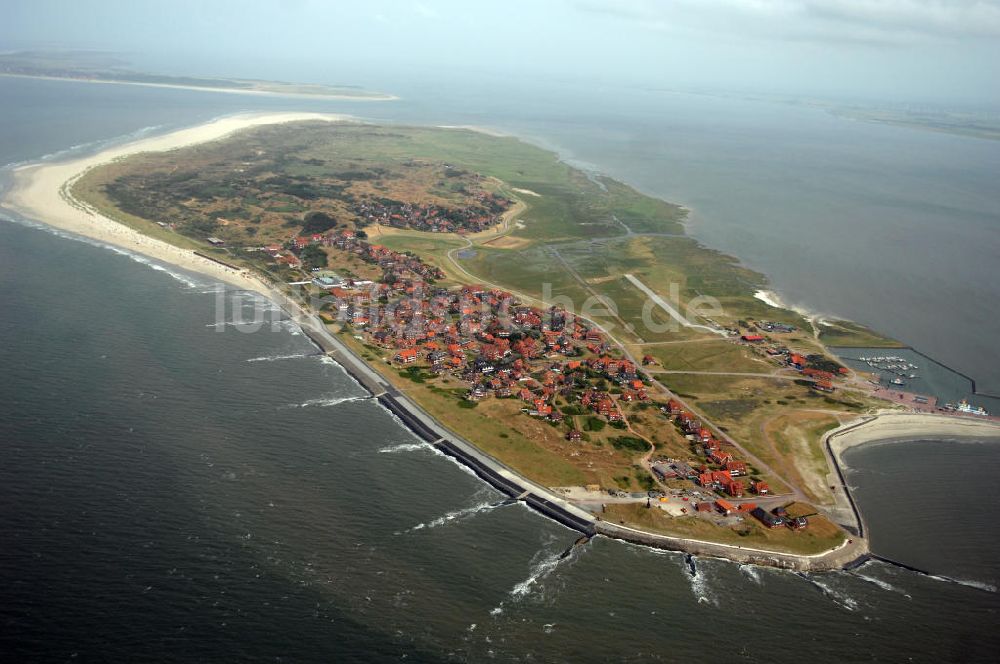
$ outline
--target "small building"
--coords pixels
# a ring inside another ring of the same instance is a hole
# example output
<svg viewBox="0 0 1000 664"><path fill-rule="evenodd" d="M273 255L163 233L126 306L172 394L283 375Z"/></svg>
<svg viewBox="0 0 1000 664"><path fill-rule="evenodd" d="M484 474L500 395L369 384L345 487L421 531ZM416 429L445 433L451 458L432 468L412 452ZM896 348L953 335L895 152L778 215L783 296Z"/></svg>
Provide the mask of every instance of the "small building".
<svg viewBox="0 0 1000 664"><path fill-rule="evenodd" d="M732 477L743 476L747 475L747 467L745 462L741 461L730 461L725 464L725 467Z"/></svg>
<svg viewBox="0 0 1000 664"><path fill-rule="evenodd" d="M746 502L747 503L742 503L738 505L738 511L742 513L748 513L753 511L757 507L756 503Z"/></svg>
<svg viewBox="0 0 1000 664"><path fill-rule="evenodd" d="M732 453L716 450L709 455L710 460L719 465L724 466L728 463L733 460Z"/></svg>
<svg viewBox="0 0 1000 664"><path fill-rule="evenodd" d="M735 510L735 506L727 500L721 499L715 500L715 506L718 511L722 514L727 516L732 514Z"/></svg>
<svg viewBox="0 0 1000 664"><path fill-rule="evenodd" d="M687 479L696 477L698 473L696 470L686 463L678 461L673 463L672 466L678 476Z"/></svg>
<svg viewBox="0 0 1000 664"><path fill-rule="evenodd" d="M582 433L578 430L573 429L569 431L566 435L566 440L573 442L578 442L582 440ZM655 472L655 466L654 469Z"/></svg>
<svg viewBox="0 0 1000 664"><path fill-rule="evenodd" d="M751 491L758 495L767 495L770 493L770 489L768 483L763 481L751 481Z"/></svg>
<svg viewBox="0 0 1000 664"><path fill-rule="evenodd" d="M705 501L696 503L696 512L711 512L713 508L713 504L710 502Z"/></svg>
<svg viewBox="0 0 1000 664"><path fill-rule="evenodd" d="M677 474L676 470L663 463L652 464L651 469L656 476L662 481L676 478Z"/></svg>
<svg viewBox="0 0 1000 664"><path fill-rule="evenodd" d="M216 246L224 246L225 242L221 239L216 237L208 237L207 240L211 245Z"/></svg>
<svg viewBox="0 0 1000 664"><path fill-rule="evenodd" d="M776 528L783 525L784 520L780 517L770 513L759 507L757 507L750 511L751 515L758 519L762 524L769 528Z"/></svg>
<svg viewBox="0 0 1000 664"><path fill-rule="evenodd" d="M757 334L745 334L741 336L741 340L748 343L761 343L766 339L762 336Z"/></svg>
<svg viewBox="0 0 1000 664"><path fill-rule="evenodd" d="M789 518L786 520L786 524L791 530L797 531L805 529L808 525L808 521L806 517L801 516L799 517Z"/></svg>

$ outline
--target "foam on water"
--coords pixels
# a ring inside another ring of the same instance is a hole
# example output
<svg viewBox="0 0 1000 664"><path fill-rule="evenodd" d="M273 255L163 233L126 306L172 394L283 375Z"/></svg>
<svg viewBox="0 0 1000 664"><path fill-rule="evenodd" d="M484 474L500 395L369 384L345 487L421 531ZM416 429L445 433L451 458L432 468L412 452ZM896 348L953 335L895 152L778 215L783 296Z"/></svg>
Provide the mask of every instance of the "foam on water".
<svg viewBox="0 0 1000 664"><path fill-rule="evenodd" d="M185 273L180 272L145 256L114 245L71 233L40 223L14 216L0 215L1 219L46 232L61 238L75 241L92 246L109 250L119 255L126 257L135 262L146 266L156 271L164 273L191 289L204 289L219 286L212 282L200 281Z"/></svg>
<svg viewBox="0 0 1000 664"><path fill-rule="evenodd" d="M826 320L832 316L821 314L807 309L801 306L791 304L785 301L780 295L773 291L763 290L759 290L754 293L754 297L759 300L772 307L791 310L799 314L808 320L822 324L826 324Z"/></svg>
<svg viewBox="0 0 1000 664"><path fill-rule="evenodd" d="M995 593L998 591L997 586L984 582L973 580L962 579L940 575L928 575L930 578L941 581L953 583L964 586L978 589L986 592Z"/></svg>
<svg viewBox="0 0 1000 664"><path fill-rule="evenodd" d="M756 583L758 585L762 585L762 579L757 566L748 564L740 564L738 567L739 571Z"/></svg>
<svg viewBox="0 0 1000 664"><path fill-rule="evenodd" d="M344 403L367 400L371 397L365 396L350 396L346 397L324 397L307 400L298 404L287 404L282 408L297 408L320 407L327 407L339 405Z"/></svg>
<svg viewBox="0 0 1000 664"><path fill-rule="evenodd" d="M402 443L388 446L379 449L377 453L388 454L392 454L405 452L422 451L429 451L433 450L433 446L428 443Z"/></svg>
<svg viewBox="0 0 1000 664"><path fill-rule="evenodd" d="M558 552L550 554L536 554L536 560L529 571L528 577L515 585L508 594L508 599L504 600L496 607L490 611L490 615L496 616L501 614L508 602L519 602L524 600L540 587L540 583L553 573L564 561L573 560L579 547L574 547L568 556Z"/></svg>
<svg viewBox="0 0 1000 664"><path fill-rule="evenodd" d="M449 512L429 522L418 524L404 532L410 532L437 527L462 519L468 518L481 513L489 511L512 504L507 501L495 502L497 503L485 502L469 507L463 508Z"/></svg>
<svg viewBox="0 0 1000 664"><path fill-rule="evenodd" d="M162 128L164 125L154 125L141 128L133 132L111 139L103 139L81 143L67 148L48 153L36 158L5 164L2 169L13 169L25 165L59 160L65 157L74 156L81 152L98 152L102 149L116 144L128 142L142 138Z"/></svg>
<svg viewBox="0 0 1000 664"><path fill-rule="evenodd" d="M872 584L887 591L902 594L908 598L912 597L904 591L889 583L881 579L861 573L860 571L855 571L850 574L855 577Z"/></svg>
<svg viewBox="0 0 1000 664"><path fill-rule="evenodd" d="M689 581L691 590L698 604L710 604L714 606L718 606L718 600L709 588L704 564L696 567L694 573L691 573L687 558L681 559L683 568L683 574Z"/></svg>
<svg viewBox="0 0 1000 664"><path fill-rule="evenodd" d="M809 582L816 587L836 604L849 611L857 611L858 607L858 603L856 600L845 593L836 589L831 585L814 577L801 572L799 576Z"/></svg>
<svg viewBox="0 0 1000 664"><path fill-rule="evenodd" d="M245 361L249 363L260 362L271 362L292 359L296 359L309 357L309 355L299 353L297 354L274 355L268 356L262 356L248 359Z"/></svg>

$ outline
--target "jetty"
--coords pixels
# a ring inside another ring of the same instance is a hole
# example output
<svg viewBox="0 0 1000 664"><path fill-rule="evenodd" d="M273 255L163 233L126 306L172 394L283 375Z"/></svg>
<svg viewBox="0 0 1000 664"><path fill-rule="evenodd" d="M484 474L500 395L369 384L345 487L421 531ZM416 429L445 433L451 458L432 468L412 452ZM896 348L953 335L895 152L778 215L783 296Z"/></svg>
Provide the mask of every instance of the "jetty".
<svg viewBox="0 0 1000 664"><path fill-rule="evenodd" d="M705 557L715 557L745 563L801 571L817 571L841 569L868 558L867 542L861 538L849 540L834 550L812 555L788 553L730 545L648 532L609 522L575 505L548 489L526 478L440 423L369 366L367 362L329 332L317 316L307 313L283 292L272 292L273 298L302 329L304 334L326 355L337 361L347 374L372 395L376 401L421 440L470 469L479 478L513 500L519 501L540 514L582 535L581 542L600 535L654 548Z"/></svg>

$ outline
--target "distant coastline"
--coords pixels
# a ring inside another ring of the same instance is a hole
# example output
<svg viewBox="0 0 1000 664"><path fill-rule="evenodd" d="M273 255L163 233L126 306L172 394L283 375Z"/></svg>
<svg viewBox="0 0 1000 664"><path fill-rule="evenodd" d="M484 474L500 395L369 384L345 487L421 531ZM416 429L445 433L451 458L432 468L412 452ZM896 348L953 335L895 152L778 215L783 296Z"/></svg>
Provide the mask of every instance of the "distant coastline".
<svg viewBox="0 0 1000 664"><path fill-rule="evenodd" d="M112 84L195 91L262 96L301 98L319 98L358 101L394 101L400 98L396 96L384 93L351 94L343 92L309 92L295 91L295 86L289 86L287 91L280 89L225 87L220 86L153 82L82 77L0 72L0 77L32 79L94 84Z"/></svg>

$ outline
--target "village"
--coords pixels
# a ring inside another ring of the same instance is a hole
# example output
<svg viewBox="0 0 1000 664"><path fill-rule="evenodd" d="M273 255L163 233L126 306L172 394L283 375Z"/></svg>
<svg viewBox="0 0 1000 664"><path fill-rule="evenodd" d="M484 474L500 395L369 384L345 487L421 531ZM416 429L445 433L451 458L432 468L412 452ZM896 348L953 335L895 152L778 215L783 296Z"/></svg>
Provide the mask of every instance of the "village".
<svg viewBox="0 0 1000 664"><path fill-rule="evenodd" d="M599 512L606 502L641 502L675 517L690 515L727 526L749 515L766 528L806 529L809 519L784 513L789 496L774 493L764 477L677 399L659 397L646 370L657 361L647 354L637 366L597 328L557 307L542 309L522 303L511 293L478 285L466 285L450 289L434 285L446 275L417 257L368 242L364 233L345 229L295 238L286 245L265 247L272 260L293 268L305 269L299 257L308 246L320 246L359 260L371 268L370 278L342 277L327 270L316 270L302 283L323 292L321 318L329 325L342 326L358 339L382 351L395 370L417 382L447 375L466 387L456 408L472 407L488 399L509 400L520 403L519 416L538 420L560 431L567 442L586 446L591 430L609 427L622 431L611 443L636 457L653 479L644 492L628 492L619 487L591 485L575 489L577 501ZM732 334L731 342L748 346L782 367L799 372L817 392L833 392L835 380L848 372L824 356L796 353L754 331ZM674 427L687 443L688 458L680 459L657 454L655 444L630 426L629 416L637 409L657 411L663 425ZM758 321L761 330L783 333L794 331L792 327Z"/></svg>
<svg viewBox="0 0 1000 664"><path fill-rule="evenodd" d="M511 206L511 201L499 195L485 191L477 191L470 195L473 202L459 207L450 207L434 204L407 203L383 198L367 198L353 205L350 210L358 216L359 226L375 223L390 227L412 229L430 232L480 232L497 224L501 214Z"/></svg>

